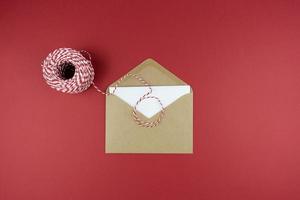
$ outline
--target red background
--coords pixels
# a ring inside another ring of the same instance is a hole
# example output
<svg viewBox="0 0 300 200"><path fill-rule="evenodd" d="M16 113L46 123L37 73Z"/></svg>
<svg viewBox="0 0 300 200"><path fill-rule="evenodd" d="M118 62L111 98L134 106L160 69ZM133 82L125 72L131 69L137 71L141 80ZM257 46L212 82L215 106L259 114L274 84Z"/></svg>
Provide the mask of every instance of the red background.
<svg viewBox="0 0 300 200"><path fill-rule="evenodd" d="M0 62L1 72L0 85L1 89L0 142L0 200L32 199L81 199L208 199L300 199L300 134L299 118L300 114L300 1L212 1L80 1L25 1L3 0L0 4ZM47 86L42 77L40 64L50 51L59 47L70 47L92 51L96 73L96 82L103 89L146 58L152 57L191 85L194 91L194 155L104 155L105 98L92 89L78 95L61 94Z"/></svg>

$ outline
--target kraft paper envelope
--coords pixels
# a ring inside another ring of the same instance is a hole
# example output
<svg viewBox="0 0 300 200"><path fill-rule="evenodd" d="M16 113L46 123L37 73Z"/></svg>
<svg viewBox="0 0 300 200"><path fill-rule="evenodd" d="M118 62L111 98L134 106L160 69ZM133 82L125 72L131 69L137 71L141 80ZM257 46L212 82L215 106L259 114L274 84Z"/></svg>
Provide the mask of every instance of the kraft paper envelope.
<svg viewBox="0 0 300 200"><path fill-rule="evenodd" d="M128 73L139 75L151 85L153 91L152 95L160 98L165 108L165 115L161 122L158 126L151 128L147 128L138 126L132 117L132 110L135 103L140 97L148 91L144 85L133 77L129 76L120 83L117 88L114 95L110 95L106 96L106 145L105 144L106 153L193 153L193 95L191 87L163 67L152 59L147 59ZM137 108L139 116L144 120L151 121L157 119L160 109L158 102L149 99L149 101L142 102ZM109 86L108 91L112 91L117 81Z"/></svg>

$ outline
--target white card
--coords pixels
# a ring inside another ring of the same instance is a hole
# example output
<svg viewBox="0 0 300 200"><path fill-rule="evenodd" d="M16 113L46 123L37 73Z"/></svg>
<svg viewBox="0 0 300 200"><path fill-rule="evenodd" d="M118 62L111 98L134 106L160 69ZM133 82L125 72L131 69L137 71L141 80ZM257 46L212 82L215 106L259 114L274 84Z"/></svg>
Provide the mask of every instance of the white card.
<svg viewBox="0 0 300 200"><path fill-rule="evenodd" d="M178 99L186 94L190 93L190 85L176 85L174 86L151 86L153 92L148 96L154 96L159 98L165 108L174 102ZM137 101L145 94L149 91L149 87L143 86L139 87L118 87L113 94L117 96L121 99L128 104L133 107L135 106ZM152 98L148 98L143 100L137 107L137 110L145 116L145 117L150 118L161 111L162 109L160 105L157 100ZM115 88L113 87L109 87L109 93L113 92Z"/></svg>

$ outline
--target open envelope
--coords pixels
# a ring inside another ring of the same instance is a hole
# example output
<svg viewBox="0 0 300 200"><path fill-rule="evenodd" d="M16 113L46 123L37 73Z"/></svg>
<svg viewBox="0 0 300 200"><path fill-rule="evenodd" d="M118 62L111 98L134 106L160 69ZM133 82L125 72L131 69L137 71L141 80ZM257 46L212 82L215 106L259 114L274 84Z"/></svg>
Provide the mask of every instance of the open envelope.
<svg viewBox="0 0 300 200"><path fill-rule="evenodd" d="M165 115L161 122L158 126L151 128L147 128L138 126L132 117L132 110L136 103L149 89L133 77L128 77L119 84L113 95L106 96L106 143L105 147L106 153L193 153L193 95L191 87L163 67L152 59L147 59L128 73L132 74L136 74L143 78L150 84L153 91L150 95L158 97L161 101L165 109ZM138 113L142 120L149 121L154 121L159 115L161 108L155 99L146 99L137 106ZM112 92L117 81L108 87L108 91Z"/></svg>

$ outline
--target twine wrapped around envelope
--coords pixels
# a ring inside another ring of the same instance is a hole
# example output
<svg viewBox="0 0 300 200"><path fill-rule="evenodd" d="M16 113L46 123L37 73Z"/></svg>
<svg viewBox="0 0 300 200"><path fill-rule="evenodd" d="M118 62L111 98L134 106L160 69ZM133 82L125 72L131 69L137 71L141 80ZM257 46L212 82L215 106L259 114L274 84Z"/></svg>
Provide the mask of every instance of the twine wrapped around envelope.
<svg viewBox="0 0 300 200"><path fill-rule="evenodd" d="M122 81L128 77L132 77L143 84L145 86L149 88L149 91L139 98L132 110L132 115L133 119L139 126L149 128L155 127L159 125L161 121L165 114L165 109L160 99L155 96L151 96L152 90L150 84L139 75L129 73L125 75L117 81L112 92L105 92L100 89L95 85L94 80L94 69L91 60L91 56L88 52L83 50L79 51L69 48L59 48L50 53L42 63L43 76L49 86L59 91L66 93L74 94L82 92L88 89L92 85L96 90L102 94L107 95L113 95ZM140 103L146 99L150 99L150 98L156 100L161 108L161 110L156 120L152 121L147 121L143 120L138 116L137 107ZM83 55L86 54L88 58Z"/></svg>

